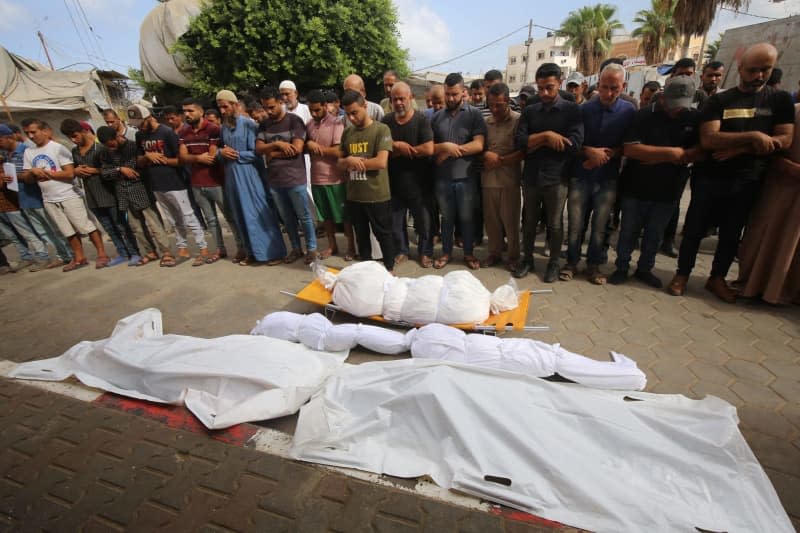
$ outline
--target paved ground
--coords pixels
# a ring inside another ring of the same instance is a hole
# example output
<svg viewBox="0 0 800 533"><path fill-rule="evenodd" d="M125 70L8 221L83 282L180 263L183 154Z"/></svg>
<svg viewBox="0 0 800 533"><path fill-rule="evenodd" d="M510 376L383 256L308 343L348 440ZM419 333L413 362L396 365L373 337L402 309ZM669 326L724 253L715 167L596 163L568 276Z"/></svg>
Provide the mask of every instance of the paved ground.
<svg viewBox="0 0 800 533"><path fill-rule="evenodd" d="M756 302L729 305L716 300L702 288L712 256L702 253L686 297L676 298L634 282L619 287L590 285L585 279L545 286L535 274L520 281L521 288L553 288L554 293L534 297L529 322L549 324L553 330L529 335L595 358L607 359L610 348L634 358L648 376L648 392L679 393L696 398L712 393L738 406L742 431L776 488L795 526L800 528L800 307L773 307ZM78 417L84 435L101 434L109 439L119 439L124 451L100 453L93 438L73 442L61 433L76 422L70 419L73 402L59 398L29 399L4 384L0 404L3 414L2 445L16 450L3 455L0 466L3 500L0 523L11 529L46 527L48 516L77 498L69 492L85 485L62 483L71 478L93 488L81 509L95 508L100 500L132 482L141 481L145 495L113 498L111 515L87 515L104 529L141 520L192 525L215 524L210 530L256 527L255 523L216 523L209 511L222 504L238 521L249 515L235 505L250 505L255 517L297 518L310 530L314 529L306 509L320 509L342 521L357 508L371 509L372 527L382 530L387 515L372 504L341 501L352 480L329 482L339 497L315 499L325 478L313 467L278 460L282 474L268 475L261 471L248 472L248 460L234 452L221 452L209 491L194 487L194 468L209 470L208 459L188 460L172 430L161 430L134 419L122 421L104 412L87 416L112 421L94 426ZM222 262L195 269L186 263L170 270L153 265L137 268L120 267L99 271L87 268L66 275L60 272L20 273L0 277L0 292L6 333L0 346L0 359L22 361L58 355L80 340L107 337L118 319L148 306L162 309L166 332L208 337L248 332L258 318L274 310L313 311L312 307L278 294L280 289L296 291L312 279L310 271L300 264L276 267L241 267ZM299 490L308 499L294 504L294 513L270 511L271 499L280 497L285 477L294 475L312 479ZM167 503L145 493L156 488L177 465L182 465L183 501ZM167 471L143 469L138 480L116 471L114 462L133 453L144 464L166 453ZM52 432L48 450L27 449L25 435L43 428ZM509 274L499 269L482 269L477 276L491 289L507 281ZM429 525L439 511L385 527L392 530ZM670 279L676 261L659 255L656 272L665 283ZM384 357L356 349L348 361L357 363ZM411 262L397 267L398 275L417 276L422 271ZM294 427L293 416L267 425L290 433ZM455 521L447 518L448 525L472 529L472 518ZM66 452L71 462L63 467L49 461ZM30 470L51 463L34 483ZM97 474L101 469L121 477L104 481ZM332 529L352 529L344 522L328 522ZM12 514L7 502L14 501L14 511L34 505L22 514ZM196 437L193 446L218 447ZM537 258L538 271L543 271L547 259ZM138 442L155 442L140 453ZM345 266L339 258L331 258L330 266ZM13 487L18 495L9 500L7 494ZM707 240L706 249L714 247L713 239ZM382 503L394 508L391 497ZM514 527L495 522L493 527ZM455 262L448 269L463 268ZM123 443L137 439L137 446ZM49 489L60 481L61 489Z"/></svg>

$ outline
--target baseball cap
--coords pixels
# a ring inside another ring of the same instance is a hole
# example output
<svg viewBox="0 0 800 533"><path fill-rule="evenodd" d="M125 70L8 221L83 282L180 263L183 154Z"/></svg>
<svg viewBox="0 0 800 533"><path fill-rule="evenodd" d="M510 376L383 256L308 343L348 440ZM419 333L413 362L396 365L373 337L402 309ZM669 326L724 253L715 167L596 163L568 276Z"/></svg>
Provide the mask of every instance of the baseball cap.
<svg viewBox="0 0 800 533"><path fill-rule="evenodd" d="M287 89L297 91L296 86L294 82L290 80L285 80L281 82L279 86L279 90Z"/></svg>
<svg viewBox="0 0 800 533"><path fill-rule="evenodd" d="M11 128L4 124L0 124L0 136L10 136L15 134Z"/></svg>
<svg viewBox="0 0 800 533"><path fill-rule="evenodd" d="M530 85L528 85L521 88L519 95L522 96L524 95L526 98L530 98L536 94L536 88Z"/></svg>
<svg viewBox="0 0 800 533"><path fill-rule="evenodd" d="M566 81L567 86L571 84L581 85L585 81L585 77L581 72L575 71L570 74Z"/></svg>
<svg viewBox="0 0 800 533"><path fill-rule="evenodd" d="M133 104L127 108L128 123L134 127L139 128L145 119L151 116L150 110L144 106L139 104Z"/></svg>
<svg viewBox="0 0 800 533"><path fill-rule="evenodd" d="M664 101L665 105L668 109L689 108L691 107L696 89L696 85L695 80L687 76L678 76L667 80L664 89Z"/></svg>

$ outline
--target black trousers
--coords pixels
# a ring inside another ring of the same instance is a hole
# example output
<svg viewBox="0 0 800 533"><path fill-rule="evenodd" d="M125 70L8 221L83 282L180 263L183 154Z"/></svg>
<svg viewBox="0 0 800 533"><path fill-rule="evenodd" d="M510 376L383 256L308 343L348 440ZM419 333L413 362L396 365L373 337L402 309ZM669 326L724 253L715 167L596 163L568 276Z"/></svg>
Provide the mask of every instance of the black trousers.
<svg viewBox="0 0 800 533"><path fill-rule="evenodd" d="M362 260L370 260L372 256L372 250L370 238L370 226L380 246L384 264L387 270L393 270L396 252L394 245L392 230L392 210L391 201L369 203L348 201L348 213L353 224L359 253Z"/></svg>
<svg viewBox="0 0 800 533"><path fill-rule="evenodd" d="M707 178L698 178L694 183L690 205L686 215L684 234L679 253L677 274L688 276L694 268L698 251L707 229L714 220L719 224L718 244L715 253L711 273L711 277L725 277L736 256L741 236L751 210L757 200L761 186L761 181L743 182L733 182Z"/></svg>

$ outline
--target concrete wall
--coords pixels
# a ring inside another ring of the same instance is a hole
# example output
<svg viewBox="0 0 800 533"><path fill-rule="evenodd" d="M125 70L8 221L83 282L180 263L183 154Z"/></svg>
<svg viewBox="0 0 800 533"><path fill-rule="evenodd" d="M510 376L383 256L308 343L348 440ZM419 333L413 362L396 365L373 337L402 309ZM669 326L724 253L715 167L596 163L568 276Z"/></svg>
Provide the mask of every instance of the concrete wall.
<svg viewBox="0 0 800 533"><path fill-rule="evenodd" d="M777 65L783 70L782 89L792 92L797 91L800 78L800 15L788 18L727 30L725 33L716 59L723 62L726 67L726 74L722 86L727 89L738 85L739 79L737 68L739 59L749 45L764 41L769 42L777 47L779 54Z"/></svg>

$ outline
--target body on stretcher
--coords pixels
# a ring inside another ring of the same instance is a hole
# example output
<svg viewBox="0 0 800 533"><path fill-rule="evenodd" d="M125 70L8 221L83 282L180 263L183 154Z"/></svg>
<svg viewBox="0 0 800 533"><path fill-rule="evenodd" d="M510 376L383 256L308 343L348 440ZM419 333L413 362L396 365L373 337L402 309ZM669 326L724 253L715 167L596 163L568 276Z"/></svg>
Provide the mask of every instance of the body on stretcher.
<svg viewBox="0 0 800 533"><path fill-rule="evenodd" d="M550 293L552 290L535 290L519 292L519 305L514 309L491 315L483 322L479 324L446 324L462 330L475 332L532 331L548 331L550 326L530 326L526 324L531 295L535 293ZM334 303L332 293L316 278L296 294L286 291L281 291L281 293L315 305L322 306L329 317L339 311L345 311ZM389 320L380 315L366 317L372 321L395 326L411 328L423 326L421 324L414 324L402 321ZM331 273L339 273L336 269L328 268Z"/></svg>

